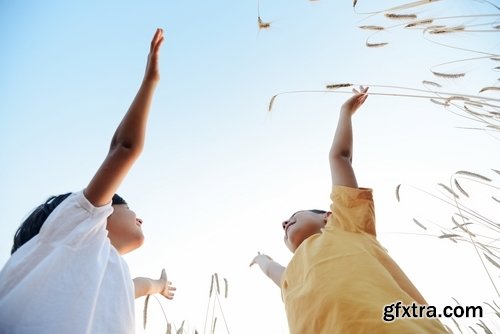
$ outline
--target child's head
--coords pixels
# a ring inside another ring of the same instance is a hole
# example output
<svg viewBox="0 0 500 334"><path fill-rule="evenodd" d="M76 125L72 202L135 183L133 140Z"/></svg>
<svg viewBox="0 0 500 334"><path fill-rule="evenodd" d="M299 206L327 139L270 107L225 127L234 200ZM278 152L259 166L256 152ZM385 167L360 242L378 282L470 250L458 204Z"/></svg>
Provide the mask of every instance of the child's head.
<svg viewBox="0 0 500 334"><path fill-rule="evenodd" d="M114 194L112 203L114 211L107 219L107 224L108 236L113 246L117 249L120 254L125 254L138 248L144 243L144 236L142 230L142 220L136 216L135 212L130 209L125 201L119 196Z"/></svg>
<svg viewBox="0 0 500 334"><path fill-rule="evenodd" d="M144 240L144 238L141 227L143 221L137 218L134 212L129 209L127 203L119 195L115 194L112 199L113 213L108 217L107 222L108 236L113 246L122 254L127 253L141 246ZM60 203L64 201L71 193L68 193L56 196L52 196L44 203L35 208L19 227L14 236L13 246L11 250L11 255L20 247L36 235L37 235L48 217Z"/></svg>
<svg viewBox="0 0 500 334"><path fill-rule="evenodd" d="M287 220L282 223L282 226L285 233L284 237L284 241L287 247L294 253L303 241L314 234L321 233L322 229L325 225L328 217L331 213L323 210L303 210L295 213Z"/></svg>

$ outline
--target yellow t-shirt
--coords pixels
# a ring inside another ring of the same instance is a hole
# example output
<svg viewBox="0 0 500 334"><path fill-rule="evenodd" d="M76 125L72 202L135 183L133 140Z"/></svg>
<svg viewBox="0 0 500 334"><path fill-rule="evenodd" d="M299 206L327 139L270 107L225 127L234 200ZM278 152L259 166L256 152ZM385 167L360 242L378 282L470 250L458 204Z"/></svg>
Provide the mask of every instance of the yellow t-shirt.
<svg viewBox="0 0 500 334"><path fill-rule="evenodd" d="M371 189L357 189L334 185L332 192L331 214L323 231L304 240L298 248L286 269L282 279L282 293L291 334L322 333L326 334L385 333L448 333L437 319L427 318L400 318L388 323L383 321L384 306L400 301L404 305L411 305L415 300L411 297L413 285L376 239L374 206Z"/></svg>

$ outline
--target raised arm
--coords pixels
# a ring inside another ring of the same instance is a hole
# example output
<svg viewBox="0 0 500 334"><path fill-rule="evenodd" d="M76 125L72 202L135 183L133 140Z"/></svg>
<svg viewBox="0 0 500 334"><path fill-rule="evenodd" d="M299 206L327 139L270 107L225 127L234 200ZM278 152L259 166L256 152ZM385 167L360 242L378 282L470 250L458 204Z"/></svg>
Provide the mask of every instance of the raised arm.
<svg viewBox="0 0 500 334"><path fill-rule="evenodd" d="M358 108L363 104L367 97L368 88L360 87L360 90L353 89L354 95L343 104L340 111L339 118L334 138L329 154L329 158L332 181L332 185L339 185L357 188L358 186L354 171L352 167L353 142L352 125L351 117Z"/></svg>
<svg viewBox="0 0 500 334"><path fill-rule="evenodd" d="M257 256L253 259L250 265L258 264L263 273L271 279L277 286L281 288L281 279L284 272L285 268L268 256L259 252Z"/></svg>
<svg viewBox="0 0 500 334"><path fill-rule="evenodd" d="M141 85L129 109L116 130L112 139L109 151L104 161L88 185L84 192L87 199L95 206L101 206L110 202L117 189L142 151L144 145L147 121L154 92L159 80L159 69L158 65L159 51L164 38L162 29L157 29L151 42L145 74Z"/></svg>

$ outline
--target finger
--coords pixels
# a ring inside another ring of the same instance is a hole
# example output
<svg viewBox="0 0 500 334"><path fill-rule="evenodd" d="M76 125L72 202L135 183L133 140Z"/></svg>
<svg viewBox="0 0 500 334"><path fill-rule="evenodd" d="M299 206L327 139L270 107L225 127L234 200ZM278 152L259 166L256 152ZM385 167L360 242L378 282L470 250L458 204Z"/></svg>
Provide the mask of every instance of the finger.
<svg viewBox="0 0 500 334"><path fill-rule="evenodd" d="M159 53L160 48L163 43L164 39L163 35L157 43L155 47L155 48L154 52L157 53Z"/></svg>
<svg viewBox="0 0 500 334"><path fill-rule="evenodd" d="M357 90L354 88L352 89L353 93L358 94L359 93L358 90Z"/></svg>
<svg viewBox="0 0 500 334"><path fill-rule="evenodd" d="M362 92L364 92L364 87L361 85L360 84L359 90Z"/></svg>
<svg viewBox="0 0 500 334"><path fill-rule="evenodd" d="M160 279L165 279L166 281L167 277L165 269L162 269L162 270L161 274Z"/></svg>
<svg viewBox="0 0 500 334"><path fill-rule="evenodd" d="M159 28L157 28L154 35L150 45L150 51L153 51L155 46L157 42L157 40L161 34L161 29Z"/></svg>

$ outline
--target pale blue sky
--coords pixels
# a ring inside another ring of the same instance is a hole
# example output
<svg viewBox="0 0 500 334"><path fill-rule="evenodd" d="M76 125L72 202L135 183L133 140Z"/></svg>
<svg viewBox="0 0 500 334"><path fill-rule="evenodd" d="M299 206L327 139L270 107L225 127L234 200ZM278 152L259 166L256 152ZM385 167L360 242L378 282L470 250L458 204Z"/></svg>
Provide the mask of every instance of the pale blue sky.
<svg viewBox="0 0 500 334"><path fill-rule="evenodd" d="M436 80L429 71L430 66L475 55L436 46L424 40L420 31L395 31L373 36L374 41L389 41L387 48L367 49L364 42L369 33L355 27L364 24L395 24L379 19L366 20L352 12L352 1L260 1L260 13L264 21L272 21L271 30L257 29L257 1L73 1L0 1L0 157L0 210L2 214L0 244L0 265L8 259L13 234L26 213L50 195L84 188L105 156L111 136L133 98L142 77L150 39L156 27L164 27L166 38L161 54L161 79L152 108L145 151L118 192L145 221L146 245L126 257L133 275L158 276L163 266L179 290L175 300L163 303L170 322L189 321L191 328L203 329L211 273L215 272L229 280L229 299L222 304L231 333L288 333L279 290L256 268L247 268L250 261L259 249L286 265L291 255L282 242L281 221L299 209L329 208L330 177L327 156L340 106L347 94L307 94L278 96L271 113L266 112L270 98L281 91L323 89L326 83L337 82L396 85L422 89L421 80ZM426 100L372 95L354 119L355 143L354 165L360 185L374 187L380 239L432 305L451 304L451 296L473 305L489 299L493 291L471 249L430 237L402 234L422 232L410 220L416 216L440 222L440 212L449 219L448 210L436 207L430 199L408 191L402 204L397 203L393 191L400 182L435 191L437 182L446 182L452 172L463 169L491 175L490 168L499 169L498 138L484 132L462 130L456 127L476 125L452 114ZM441 80L447 91L477 94L477 87L496 84L497 75L484 70L483 63L457 64L447 69L467 72L468 80ZM418 15L452 15L496 12L482 2L465 1L441 2L434 8L417 8ZM499 54L498 33L457 35L447 41L472 44L484 51ZM155 301L152 302L149 333L164 332L164 320ZM396 93L392 90L372 88L372 92ZM137 304L138 320L142 310L142 299ZM357 5L362 12L363 0Z"/></svg>

